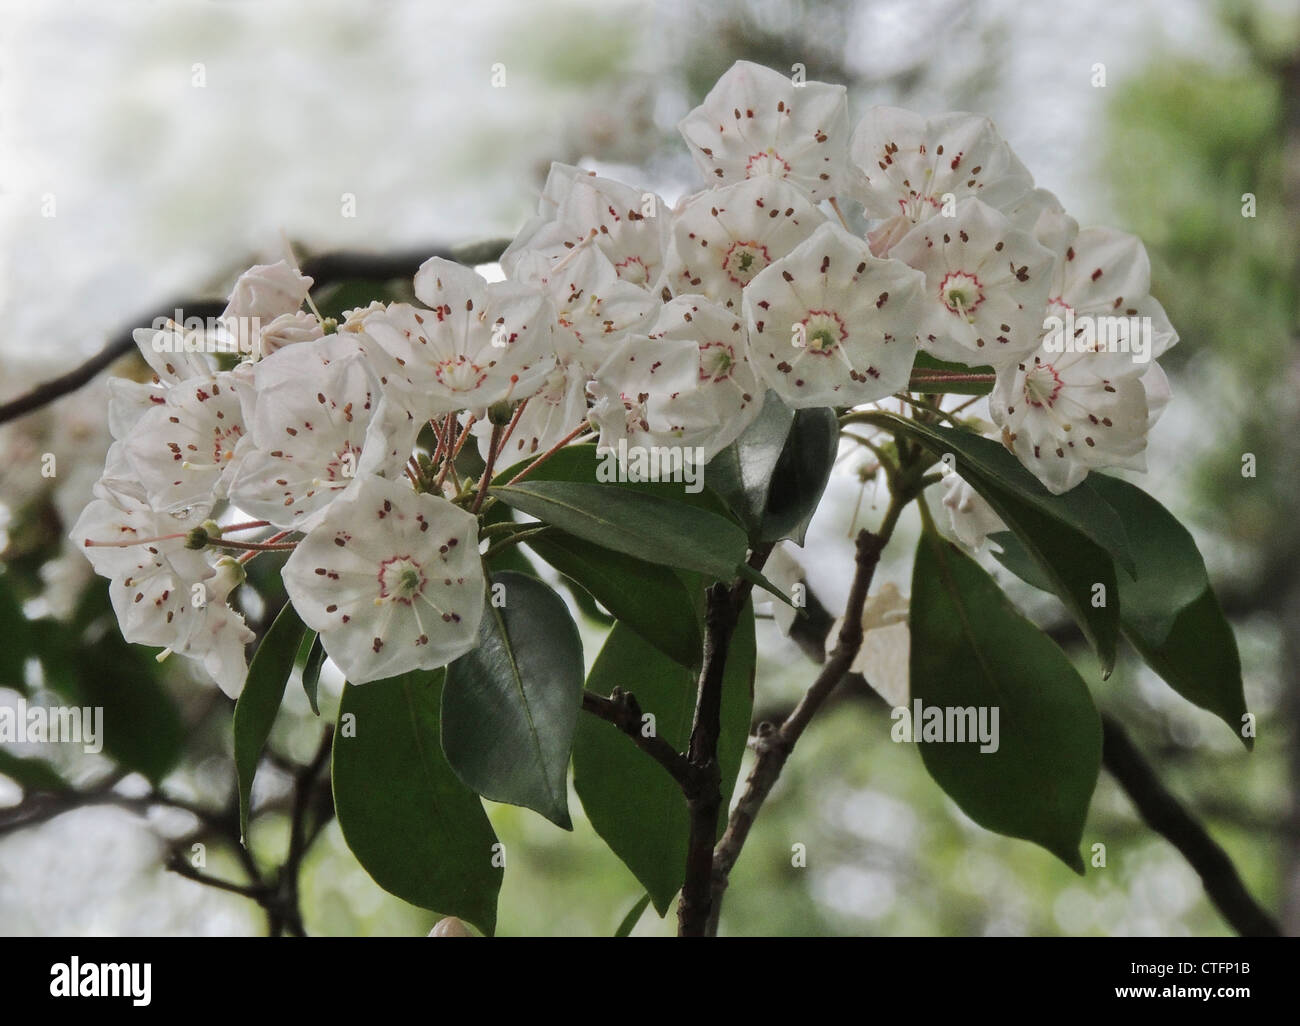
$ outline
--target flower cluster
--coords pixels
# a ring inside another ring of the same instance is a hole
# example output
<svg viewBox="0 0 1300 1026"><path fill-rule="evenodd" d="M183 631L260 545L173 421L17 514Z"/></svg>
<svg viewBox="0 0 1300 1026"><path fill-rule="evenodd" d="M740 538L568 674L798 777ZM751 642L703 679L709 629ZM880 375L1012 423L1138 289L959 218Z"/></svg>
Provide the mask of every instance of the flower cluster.
<svg viewBox="0 0 1300 1026"><path fill-rule="evenodd" d="M99 573L112 579L112 599L127 638L197 659L229 693L239 691L249 630L227 601L247 561L262 552L293 550L282 571L288 597L337 665L355 683L443 665L475 646L486 591L479 534L484 488L459 478L455 462L472 434L486 466L481 476L596 432L601 447L689 447L707 460L734 441L755 418L769 390L791 407L860 407L909 389L918 355L996 373L989 409L995 435L1053 492L1066 491L1093 469L1140 464L1147 432L1168 394L1154 359L1177 339L1149 288L1149 266L1139 240L1107 229L1081 229L1033 179L987 118L961 112L932 117L876 106L851 130L845 89L739 62L678 126L708 186L671 207L659 196L569 166L553 165L537 211L499 260L506 280L491 282L453 261L431 258L414 277L415 302L373 303L329 322L303 309L313 283L288 262L252 268L238 280L216 334L248 342L223 356L210 328L193 333L176 325L136 333L153 381L113 383L109 414L114 443L93 501L72 532ZM969 511L972 496L952 492L950 506ZM249 542L235 535L254 529L274 533ZM868 228L851 231L845 208Z"/></svg>

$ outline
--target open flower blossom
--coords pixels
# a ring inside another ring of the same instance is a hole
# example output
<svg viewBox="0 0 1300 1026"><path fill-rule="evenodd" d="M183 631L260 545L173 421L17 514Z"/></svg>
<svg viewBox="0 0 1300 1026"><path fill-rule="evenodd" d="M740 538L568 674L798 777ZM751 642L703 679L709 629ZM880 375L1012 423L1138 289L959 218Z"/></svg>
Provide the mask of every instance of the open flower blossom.
<svg viewBox="0 0 1300 1026"><path fill-rule="evenodd" d="M598 400L591 419L601 430L601 446L614 446L624 437L630 445L651 446L669 445L702 449L706 460L733 442L758 413L764 393L745 353L743 321L738 312L728 310L700 296L682 296L665 305L650 334L632 337L600 368L590 388Z"/></svg>
<svg viewBox="0 0 1300 1026"><path fill-rule="evenodd" d="M749 332L749 357L765 382L791 407L847 406L876 401L906 386L916 354L924 280L921 274L896 260L881 260L872 255L867 244L837 226L827 223L791 252L765 269L745 290L743 305Z"/></svg>
<svg viewBox="0 0 1300 1026"><path fill-rule="evenodd" d="M228 606L228 595L245 578L242 568L226 557L212 564L203 553L187 547L187 527L195 526L202 513L180 516L152 511L141 494L97 488L98 497L88 505L70 534L99 574L110 579L109 595L125 641L161 648L197 661L228 695L235 697L241 692L247 668L244 646L254 638L240 614Z"/></svg>
<svg viewBox="0 0 1300 1026"><path fill-rule="evenodd" d="M925 273L925 316L919 330L921 348L938 359L977 365L1006 366L1037 347L1053 266L1053 253L1004 215L976 198L958 203L953 217L931 218L890 250L891 256Z"/></svg>
<svg viewBox="0 0 1300 1026"><path fill-rule="evenodd" d="M111 446L95 494L71 534L109 588L124 637L195 660L231 695L241 688L250 633L239 612L244 563L279 559L291 606L353 684L446 665L476 646L487 586L479 523L500 499L490 482L524 476L568 445L598 440L598 450L650 449L705 463L736 442L769 402L844 412L887 401L891 415L944 416L944 381L994 383L985 435L998 438L1051 492L1067 492L1095 468L1141 468L1149 431L1168 399L1168 383L1155 360L1178 338L1151 290L1150 267L1140 241L1111 229L1080 228L1056 197L1035 182L987 117L960 112L925 116L874 106L850 134L846 89L738 61L678 126L703 179L671 209L657 191L553 163L536 210L500 257L501 282L442 257L425 261L412 280L415 302L373 302L323 318L309 299L313 281L287 260L252 267L237 279L222 316L200 326L163 322L134 335L152 377L108 383ZM893 701L906 699L907 600L887 584L868 600L868 635L856 666ZM973 548L1005 525L955 472L941 483L952 534ZM494 518L483 527L485 551L519 542L519 524ZM767 566L773 581L795 583L799 567L778 547ZM888 480L889 451L867 438L880 480Z"/></svg>
<svg viewBox="0 0 1300 1026"><path fill-rule="evenodd" d="M1033 179L988 118L958 111L928 118L900 108L877 106L870 109L854 131L850 151L853 179L852 195L861 202L866 215L881 222L868 236L876 253L884 256L917 225L948 212L961 200L974 196L995 209L1005 210L1033 187Z"/></svg>
<svg viewBox="0 0 1300 1026"><path fill-rule="evenodd" d="M815 201L834 197L843 185L848 141L847 93L844 87L816 82L799 82L768 68L746 61L738 61L720 78L701 105L690 112L678 126L698 166L714 185L726 185L763 175L789 180Z"/></svg>
<svg viewBox="0 0 1300 1026"><path fill-rule="evenodd" d="M1147 434L1169 399L1168 381L1155 359L1178 340L1160 304L1149 295L1150 267L1144 246L1134 236L1104 228L1077 229L1056 235L1060 246L1040 343L1032 354L1001 370L989 406L1007 447L1055 494L1076 486L1092 469L1121 468L1144 470Z"/></svg>
<svg viewBox="0 0 1300 1026"><path fill-rule="evenodd" d="M677 294L700 294L738 311L743 289L768 266L810 236L826 219L801 190L782 180L764 176L696 194L680 204L673 216L674 259L670 265L667 287Z"/></svg>
<svg viewBox="0 0 1300 1026"><path fill-rule="evenodd" d="M545 269L566 261L577 246L593 245L608 258L619 279L653 293L658 291L668 247L668 207L656 193L639 190L567 165L553 164L539 204L539 214L527 223L499 260L509 276L520 281L535 281L547 273ZM541 261L524 259L529 255L541 256Z"/></svg>
<svg viewBox="0 0 1300 1026"><path fill-rule="evenodd" d="M387 401L365 351L351 336L333 335L315 345L276 352L254 366L252 387L243 390L243 414L248 430L236 446L228 492L230 500L246 512L278 526L307 530L332 500L357 477L368 474L400 475L412 450L419 425L401 405Z"/></svg>
<svg viewBox="0 0 1300 1026"><path fill-rule="evenodd" d="M381 377L386 387L401 394L403 403L421 420L470 408L482 409L500 401L528 398L542 386L555 363L553 335L555 323L555 309L539 288L508 281L490 283L471 269L442 258L432 258L420 267L414 281L414 292L425 308L397 302L365 319L364 332L396 366Z"/></svg>
<svg viewBox="0 0 1300 1026"><path fill-rule="evenodd" d="M552 264L540 253L524 254L517 268L525 280L538 282L556 309L555 353L558 359L575 362L593 372L630 333L643 328L652 321L661 304L660 300L639 285L622 279L608 257L595 245L585 244L577 247L563 260Z"/></svg>
<svg viewBox="0 0 1300 1026"><path fill-rule="evenodd" d="M235 372L221 372L212 376L188 379L168 388L163 403L154 405L136 421L125 441L124 452L154 509L173 512L224 497L236 448L245 431Z"/></svg>
<svg viewBox="0 0 1300 1026"><path fill-rule="evenodd" d="M485 601L485 580L478 551L477 518L440 497L415 493L405 481L392 482L373 476L358 480L354 489L330 505L320 523L310 531L288 559L283 572L286 589L304 623L319 632L323 648L351 682L362 683L416 670L439 668L474 647Z"/></svg>

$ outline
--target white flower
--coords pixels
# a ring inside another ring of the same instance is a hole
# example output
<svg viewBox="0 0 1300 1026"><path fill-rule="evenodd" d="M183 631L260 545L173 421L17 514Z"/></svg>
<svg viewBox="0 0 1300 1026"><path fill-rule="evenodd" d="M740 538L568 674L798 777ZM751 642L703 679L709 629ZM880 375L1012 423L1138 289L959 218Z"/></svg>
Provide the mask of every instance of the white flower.
<svg viewBox="0 0 1300 1026"><path fill-rule="evenodd" d="M122 451L145 491L152 507L160 511L173 512L194 506L210 506L214 499L223 497L230 464L244 427L235 374L226 371L207 378L190 379L168 388L163 404L154 404L134 425Z"/></svg>
<svg viewBox="0 0 1300 1026"><path fill-rule="evenodd" d="M499 260L509 277L522 281L536 281L545 267L560 264L580 245L594 245L609 259L620 279L657 294L668 246L668 211L661 197L566 165L553 164L539 206L539 215L527 223ZM541 261L523 261L528 253L542 257Z"/></svg>
<svg viewBox="0 0 1300 1026"><path fill-rule="evenodd" d="M366 477L328 507L322 521L301 541L284 566L283 576L290 599L304 622L319 633L324 649L352 683L363 683L415 670L441 667L475 647L485 600L485 581L478 549L477 518L439 497L414 492L405 482Z"/></svg>
<svg viewBox="0 0 1300 1026"><path fill-rule="evenodd" d="M1006 525L988 503L964 480L954 471L945 476L943 483L945 493L941 503L948 511L952 533L962 544L974 550L979 548L990 534L998 533L1007 529Z"/></svg>
<svg viewBox="0 0 1300 1026"><path fill-rule="evenodd" d="M785 257L765 269L744 291L743 306L749 329L749 358L760 375L791 407L850 406L877 400L906 387L917 350L916 337L924 279L920 273L897 261L874 258L865 242L829 222Z"/></svg>
<svg viewBox="0 0 1300 1026"><path fill-rule="evenodd" d="M234 286L221 319L255 318L268 323L281 315L295 312L300 309L310 290L314 280L301 274L298 269L282 259L274 264L254 266L240 275Z"/></svg>
<svg viewBox="0 0 1300 1026"><path fill-rule="evenodd" d="M320 322L315 315L303 310L291 313L281 314L262 327L257 336L254 354L256 359L260 360L287 346L303 342L318 340L323 337L324 332Z"/></svg>
<svg viewBox="0 0 1300 1026"><path fill-rule="evenodd" d="M994 420L1002 427L1004 444L1054 493L1066 492L1085 478L1089 470L1116 467L1144 470L1147 433L1169 398L1167 379L1153 360L1178 340L1159 302L1149 295L1150 270L1144 247L1135 237L1108 229L1094 227L1060 239L1065 247L1053 278L1053 293L1047 308L1050 320L1035 353L1001 370L989 405Z"/></svg>
<svg viewBox="0 0 1300 1026"><path fill-rule="evenodd" d="M99 575L110 578L109 595L124 639L132 643L160 647L200 662L225 693L236 698L247 674L245 647L255 636L227 602L230 591L244 580L243 568L227 557L212 566L202 552L186 547L186 535L200 514L181 517L153 511L143 502L118 493L112 498L98 498L88 505L70 534Z"/></svg>
<svg viewBox="0 0 1300 1026"><path fill-rule="evenodd" d="M384 388L395 388L410 411L422 420L466 409L482 409L500 400L527 398L541 388L554 365L554 307L538 288L513 282L489 283L471 269L441 258L433 258L423 264L415 276L415 294L428 308L424 309L400 302L365 317L361 329L397 366L380 371Z"/></svg>
<svg viewBox="0 0 1300 1026"><path fill-rule="evenodd" d="M913 228L969 197L976 196L995 209L1004 209L1033 187L1032 178L987 117L957 111L929 118L898 108L877 105L869 110L854 132L850 153L854 171L853 195L862 202L867 216L884 220L869 236L876 254L883 256Z"/></svg>
<svg viewBox="0 0 1300 1026"><path fill-rule="evenodd" d="M806 572L790 551L790 543L781 543L773 548L763 568L763 574L775 588L795 601L795 586L806 585ZM795 607L764 592L755 595L755 607L768 611L783 636L788 636L798 613Z"/></svg>
<svg viewBox="0 0 1300 1026"><path fill-rule="evenodd" d="M910 692L910 631L908 623L909 601L893 582L886 582L865 600L862 617L863 637L861 646L850 667L850 672L859 673L894 708L907 705ZM843 618L837 619L827 637L827 654L837 645Z"/></svg>
<svg viewBox="0 0 1300 1026"><path fill-rule="evenodd" d="M646 327L662 304L660 299L638 285L620 278L614 266L600 249L592 244L576 247L566 259L553 264L539 253L525 253L515 268L524 281L537 282L545 291L557 311L557 328L554 341L559 360L576 361L592 373L630 333Z"/></svg>
<svg viewBox="0 0 1300 1026"><path fill-rule="evenodd" d="M356 478L365 474L400 475L413 447L420 424L404 408L383 398L380 384L365 352L352 336L332 335L326 340L281 350L255 365L252 388L244 391L243 410L247 431L237 447L228 490L230 500L251 515L285 528L309 529L329 503Z"/></svg>
<svg viewBox="0 0 1300 1026"><path fill-rule="evenodd" d="M153 372L152 380L146 383L120 377L109 378L107 386L109 395L108 416L110 432L115 439L125 439L138 421L150 408L165 403L167 390L183 381L212 377L215 372L213 363L207 354L217 352L219 340L206 327L189 329L169 319L162 328L136 329L132 338Z"/></svg>
<svg viewBox="0 0 1300 1026"><path fill-rule="evenodd" d="M625 436L631 444L648 446L667 445L702 449L706 461L734 440L757 415L764 392L745 354L745 329L740 315L698 296L682 296L665 305L649 336L633 336L599 369L590 389L598 400L591 419L601 428L601 447L615 445Z"/></svg>
<svg viewBox="0 0 1300 1026"><path fill-rule="evenodd" d="M678 294L701 294L727 307L739 309L743 288L771 263L787 254L827 220L800 190L779 179L763 177L700 193L685 201L673 215L674 255L666 285Z"/></svg>
<svg viewBox="0 0 1300 1026"><path fill-rule="evenodd" d="M1007 217L978 199L967 199L957 204L955 216L930 218L891 249L891 256L925 272L926 316L919 335L921 348L939 359L973 365L1007 366L1035 350L1040 336L1053 267L1053 254L1025 231L1014 227Z"/></svg>
<svg viewBox="0 0 1300 1026"><path fill-rule="evenodd" d="M843 186L848 138L847 90L842 86L809 81L797 85L790 77L748 61L738 61L718 80L701 105L690 112L678 126L697 164L713 185L725 185L765 175L786 179L803 189L814 201L834 197Z"/></svg>

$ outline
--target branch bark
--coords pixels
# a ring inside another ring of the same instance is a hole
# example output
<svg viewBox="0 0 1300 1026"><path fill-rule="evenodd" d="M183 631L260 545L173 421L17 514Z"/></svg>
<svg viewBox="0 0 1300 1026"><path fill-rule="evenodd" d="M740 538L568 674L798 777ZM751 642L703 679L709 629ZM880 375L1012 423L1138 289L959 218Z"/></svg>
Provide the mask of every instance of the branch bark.
<svg viewBox="0 0 1300 1026"><path fill-rule="evenodd" d="M754 742L757 757L743 793L732 812L726 830L713 852L707 934L715 935L724 894L732 871L762 805L775 784L791 752L810 721L829 695L849 671L862 643L862 616L867 594L887 538L862 529L856 538L855 571L846 608L845 618L834 650L810 688L778 728L768 723L761 724Z"/></svg>
<svg viewBox="0 0 1300 1026"><path fill-rule="evenodd" d="M712 887L714 848L722 806L720 770L716 753L721 729L721 707L727 656L734 631L752 591L752 582L738 578L729 588L719 583L710 587L706 597L705 632L696 704L687 756L695 786L686 793L689 815L689 829L685 876L678 908L679 936L706 936L712 917L713 896ZM753 550L748 563L755 570L760 572L774 546L769 542Z"/></svg>
<svg viewBox="0 0 1300 1026"><path fill-rule="evenodd" d="M1279 928L1248 892L1229 856L1209 835L1204 828L1162 783L1117 721L1103 713L1103 763L1131 800L1148 826L1169 841L1187 860L1200 876L1208 897L1230 925L1242 936L1281 936Z"/></svg>

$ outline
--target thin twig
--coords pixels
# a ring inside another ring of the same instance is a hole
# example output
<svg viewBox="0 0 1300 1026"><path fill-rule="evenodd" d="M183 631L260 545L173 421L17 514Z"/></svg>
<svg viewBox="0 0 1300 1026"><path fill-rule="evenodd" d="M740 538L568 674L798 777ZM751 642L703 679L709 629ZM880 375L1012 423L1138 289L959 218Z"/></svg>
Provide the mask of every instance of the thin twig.
<svg viewBox="0 0 1300 1026"><path fill-rule="evenodd" d="M582 706L583 710L613 725L625 734L641 749L657 761L681 787L684 793L693 789L695 784L690 765L685 756L674 749L672 745L657 733L646 735L643 731L643 713L634 695L616 687L608 698L584 689Z"/></svg>

